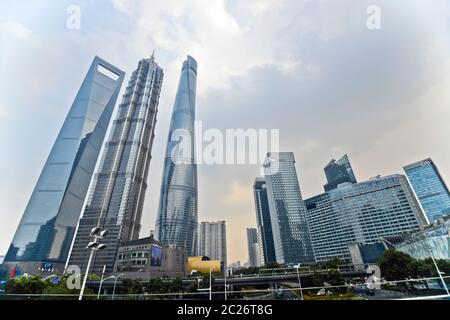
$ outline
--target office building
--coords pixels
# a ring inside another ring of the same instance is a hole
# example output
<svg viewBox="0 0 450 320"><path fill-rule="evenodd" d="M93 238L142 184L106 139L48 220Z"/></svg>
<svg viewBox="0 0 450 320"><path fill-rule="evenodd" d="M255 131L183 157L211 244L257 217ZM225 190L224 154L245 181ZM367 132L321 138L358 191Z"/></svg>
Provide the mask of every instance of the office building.
<svg viewBox="0 0 450 320"><path fill-rule="evenodd" d="M188 258L185 251L176 247L175 245L163 245L150 237L145 238L134 240L123 243L119 246L116 261L114 268L114 273L124 273L123 277L128 278L146 280L156 278L184 278L187 274L188 270L187 266Z"/></svg>
<svg viewBox="0 0 450 320"><path fill-rule="evenodd" d="M194 132L196 87L197 75L197 63L192 57L188 56L182 67L181 74L171 120L166 151L161 188L159 210L155 230L156 237L162 244L174 244L185 249L191 255L197 255L198 206L197 193L197 166L195 162L194 146L195 140Z"/></svg>
<svg viewBox="0 0 450 320"><path fill-rule="evenodd" d="M324 169L325 174L327 179L327 183L324 187L325 191L329 191L336 188L339 184L348 182L353 183L357 183L356 178L349 160L347 155L345 155L337 161L332 159L327 165Z"/></svg>
<svg viewBox="0 0 450 320"><path fill-rule="evenodd" d="M79 220L86 196L110 120L124 77L124 72L99 57L95 57L85 77L46 161L5 258L4 263L14 267L18 273L27 273L32 274L39 273L43 265L48 266L47 270L53 270L58 273L63 271L67 260L77 224ZM36 121L46 121L37 117Z"/></svg>
<svg viewBox="0 0 450 320"><path fill-rule="evenodd" d="M445 212L450 210L450 193L445 183L436 166L432 160L430 158L405 166L404 170L413 189L418 198L421 205L430 223L440 218Z"/></svg>
<svg viewBox="0 0 450 320"><path fill-rule="evenodd" d="M278 153L268 153L264 163L264 169L270 213L276 260L279 264L295 264L315 261L306 218L306 209L302 198L296 171L294 154L291 152L282 152Z"/></svg>
<svg viewBox="0 0 450 320"><path fill-rule="evenodd" d="M90 272L100 274L106 265L106 273L112 272L120 243L138 239L141 226L141 218L147 183L159 98L163 77L163 71L156 63L153 55L151 58L141 60L132 75L125 92L113 125L109 139L105 146L99 167L90 190L90 194L82 217L79 224L69 261L69 265L78 265L85 273L90 252L86 249L86 245L91 241L90 232L92 228L98 226L109 231L107 235L101 242L109 246L104 250L95 254L92 263Z"/></svg>
<svg viewBox="0 0 450 320"><path fill-rule="evenodd" d="M226 233L226 226L225 221L221 221L217 222L203 222L200 224L199 235L199 249L198 256L206 256L213 260L219 260L223 262L224 266L227 266L227 256Z"/></svg>
<svg viewBox="0 0 450 320"><path fill-rule="evenodd" d="M404 175L393 175L384 177L377 177L364 182L341 184L335 189L305 200L307 211L307 218L314 250L316 261L321 262L336 257L351 262L351 256L348 245L353 243L370 244L379 241L380 237L397 235L417 229L426 223L425 217Z"/></svg>
<svg viewBox="0 0 450 320"><path fill-rule="evenodd" d="M253 228L248 228L246 229L247 233L247 238L248 252L249 258L248 262L250 267L258 267L260 266L259 257L259 251L257 233L257 229Z"/></svg>
<svg viewBox="0 0 450 320"><path fill-rule="evenodd" d="M264 265L270 262L275 262L276 258L273 238L269 204L268 202L266 182L264 177L256 177L253 187L257 226L257 237L259 257L259 265Z"/></svg>

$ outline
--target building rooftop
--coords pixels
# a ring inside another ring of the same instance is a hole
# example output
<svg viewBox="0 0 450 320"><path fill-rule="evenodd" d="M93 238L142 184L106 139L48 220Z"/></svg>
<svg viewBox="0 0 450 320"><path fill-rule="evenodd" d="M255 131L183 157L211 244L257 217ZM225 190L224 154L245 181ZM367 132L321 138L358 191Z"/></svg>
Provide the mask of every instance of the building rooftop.
<svg viewBox="0 0 450 320"><path fill-rule="evenodd" d="M161 243L157 241L152 237L148 237L135 240L132 240L127 242L121 243L121 246L130 246L137 245L152 244L161 245Z"/></svg>

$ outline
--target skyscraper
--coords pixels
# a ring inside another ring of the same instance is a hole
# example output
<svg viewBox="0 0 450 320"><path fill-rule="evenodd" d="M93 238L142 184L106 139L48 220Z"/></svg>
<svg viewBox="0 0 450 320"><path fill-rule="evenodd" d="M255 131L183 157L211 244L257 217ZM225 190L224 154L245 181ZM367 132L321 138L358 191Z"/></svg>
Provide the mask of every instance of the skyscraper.
<svg viewBox="0 0 450 320"><path fill-rule="evenodd" d="M257 229L255 228L248 228L246 229L247 235L247 243L248 247L249 263L250 267L256 267L260 266L259 255L259 251L257 233Z"/></svg>
<svg viewBox="0 0 450 320"><path fill-rule="evenodd" d="M109 231L103 242L108 245L106 249L96 254L92 262L92 272L100 274L105 264L107 273L113 270L115 260L120 243L138 239L141 226L140 222L147 185L147 179L154 136L154 132L160 92L163 79L163 70L155 63L154 57L140 60L137 68L133 73L127 87L114 122L109 139L105 146L98 172L96 173L83 216L80 220L76 237L68 264L78 265L84 273L90 252L85 248L90 239L90 232L93 227L99 226Z"/></svg>
<svg viewBox="0 0 450 320"><path fill-rule="evenodd" d="M259 265L264 265L270 262L276 262L276 258L274 244L270 214L270 210L267 195L267 191L265 179L264 177L256 177L253 187L256 212L257 230L257 239L259 250L258 249L259 257Z"/></svg>
<svg viewBox="0 0 450 320"><path fill-rule="evenodd" d="M270 213L275 252L277 262L281 264L310 262L314 262L314 255L311 243L306 217L306 209L302 198L296 171L294 154L291 152L282 152L278 153L268 153L264 162L265 176Z"/></svg>
<svg viewBox="0 0 450 320"><path fill-rule="evenodd" d="M353 183L357 183L354 173L347 155L345 155L337 161L332 159L327 165L324 169L325 174L327 179L327 183L324 187L325 191L329 191L336 188L339 184L347 182Z"/></svg>
<svg viewBox="0 0 450 320"><path fill-rule="evenodd" d="M417 229L426 223L425 217L404 175L393 175L391 176L373 178L367 181L354 184L349 183L343 184L332 190L305 200L307 211L307 218L316 260L320 262L336 257L348 261L352 260L348 246L355 243L368 244L376 243L381 237L399 235Z"/></svg>
<svg viewBox="0 0 450 320"><path fill-rule="evenodd" d="M159 209L155 230L156 236L162 244L174 244L186 250L189 255L195 255L197 251L197 231L198 225L197 202L197 166L195 162L195 152L194 148L195 138L194 133L197 63L192 57L188 56L182 67L180 79L172 115L165 158L161 188Z"/></svg>
<svg viewBox="0 0 450 320"><path fill-rule="evenodd" d="M199 249L198 256L206 256L213 260L221 260L224 266L227 267L227 256L226 233L226 225L225 221L221 221L217 222L203 222L200 224L199 241Z"/></svg>
<svg viewBox="0 0 450 320"><path fill-rule="evenodd" d="M404 167L405 172L414 191L417 196L422 207L430 223L440 218L445 213L450 211L450 193L445 183L436 166L432 160L429 158L412 164L411 164Z"/></svg>
<svg viewBox="0 0 450 320"><path fill-rule="evenodd" d="M70 247L97 160L124 77L124 72L99 57L95 57L70 109L68 114L53 146L29 201L5 259L6 263L18 266L22 272L36 273L44 262L57 272L61 272L68 257Z"/></svg>

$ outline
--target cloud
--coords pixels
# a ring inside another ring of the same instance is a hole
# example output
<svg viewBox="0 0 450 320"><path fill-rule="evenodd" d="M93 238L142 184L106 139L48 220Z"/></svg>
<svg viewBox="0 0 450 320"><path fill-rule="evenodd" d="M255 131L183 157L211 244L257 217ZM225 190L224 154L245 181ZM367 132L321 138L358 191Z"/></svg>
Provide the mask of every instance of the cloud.
<svg viewBox="0 0 450 320"><path fill-rule="evenodd" d="M2 20L4 19L0 20L0 33L5 34L24 40L28 39L33 35L32 31L19 22L14 20Z"/></svg>
<svg viewBox="0 0 450 320"><path fill-rule="evenodd" d="M53 15L46 9L55 7L54 2L48 0L48 8L39 8L49 16L33 25L14 16L0 21L1 34L16 41L6 41L0 52L0 68L5 80L0 87L1 110L7 110L8 120L1 123L0 130L5 138L0 149L9 151L0 160L0 166L9 172L0 188L7 191L0 202L6 204L8 197L25 189L15 208L2 205L0 212L11 211L19 219L43 163L77 89L93 56L98 54L125 70L129 76L140 58L147 56L155 49L158 63L164 68L165 76L161 96L143 220L143 236L153 227L157 211L164 153L170 117L182 61L189 53L199 62L197 119L203 121L204 128L280 129L281 149L295 152L300 183L305 198L321 192L324 181L323 166L331 159L348 152L358 179L363 180L377 174L400 172L404 164L431 156L437 163L445 179L450 179L450 150L443 144L450 133L448 124L450 105L450 1L435 0L432 7L420 0L349 0L335 1L313 0L204 1L198 0L184 1L114 0L99 11L96 2L79 0L82 11L82 30L69 33L65 28L65 3ZM260 169L257 165L203 166L199 167L199 220L226 220L229 240L229 260L247 260L245 228L256 224L251 186ZM367 7L373 3L381 8L381 30L371 31L366 28ZM48 23L51 15L56 22L44 32L39 27ZM37 111L45 123L39 122L31 111ZM2 247L7 248L9 239L2 239Z"/></svg>

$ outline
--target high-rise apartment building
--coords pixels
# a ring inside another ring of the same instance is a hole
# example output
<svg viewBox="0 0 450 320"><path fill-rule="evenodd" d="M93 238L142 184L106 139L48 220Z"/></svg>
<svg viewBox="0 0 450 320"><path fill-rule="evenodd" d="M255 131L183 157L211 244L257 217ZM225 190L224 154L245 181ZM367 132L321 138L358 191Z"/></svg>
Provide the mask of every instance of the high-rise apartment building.
<svg viewBox="0 0 450 320"><path fill-rule="evenodd" d="M274 245L277 262L281 264L295 264L314 261L314 255L306 218L306 209L302 197L295 167L295 160L293 152L282 152L278 153L268 153L264 163L264 168L268 199L269 204Z"/></svg>
<svg viewBox="0 0 450 320"><path fill-rule="evenodd" d="M191 257L197 253L198 208L197 189L197 166L195 160L195 151L194 147L195 139L194 132L196 87L197 75L197 63L192 57L188 56L182 67L180 79L171 120L166 151L161 188L159 210L155 230L155 236L162 244L174 244L185 249Z"/></svg>
<svg viewBox="0 0 450 320"><path fill-rule="evenodd" d="M221 221L217 222L201 222L200 226L199 235L199 245L198 256L207 256L211 260L218 260L222 261L224 266L227 266L227 256L226 233L226 225L225 221Z"/></svg>
<svg viewBox="0 0 450 320"><path fill-rule="evenodd" d="M68 256L70 248L97 160L124 77L124 72L99 57L95 57L70 109L68 114L52 148L26 208L4 261L8 265L19 268L22 273L37 273L45 263L46 269L56 272L62 272Z"/></svg>
<svg viewBox="0 0 450 320"><path fill-rule="evenodd" d="M450 192L439 172L437 167L432 160L430 158L405 166L404 169L410 183L430 223L440 218L446 213L450 212Z"/></svg>
<svg viewBox="0 0 450 320"><path fill-rule="evenodd" d="M348 183L340 185L335 189L305 200L307 211L307 218L316 260L320 262L336 257L348 261L352 261L348 246L353 243L370 244L378 242L380 237L397 235L417 229L422 225L426 224L426 219L404 175L393 175L385 177L379 177L355 184Z"/></svg>
<svg viewBox="0 0 450 320"><path fill-rule="evenodd" d="M264 177L256 177L253 187L256 213L257 229L257 236L259 259L259 265L264 265L270 262L275 262L276 258L274 244L270 214L270 210L268 200L266 183Z"/></svg>
<svg viewBox="0 0 450 320"><path fill-rule="evenodd" d="M250 267L256 267L260 266L259 253L258 241L257 234L257 229L255 228L248 228L246 229L247 235L247 240L248 250L249 260L248 260Z"/></svg>
<svg viewBox="0 0 450 320"><path fill-rule="evenodd" d="M112 272L120 243L138 239L141 226L140 222L147 185L147 179L154 136L154 131L161 87L163 79L163 71L156 63L153 55L151 58L141 60L138 64L138 68L134 71L126 89L110 134L109 141L106 143L99 168L90 191L90 195L83 216L80 221L70 257L69 264L78 265L85 272L90 252L85 248L90 239L90 232L92 228L99 226L109 231L106 237L102 242L108 245L106 249L96 254L92 262L92 272L100 273L105 265L107 272Z"/></svg>

